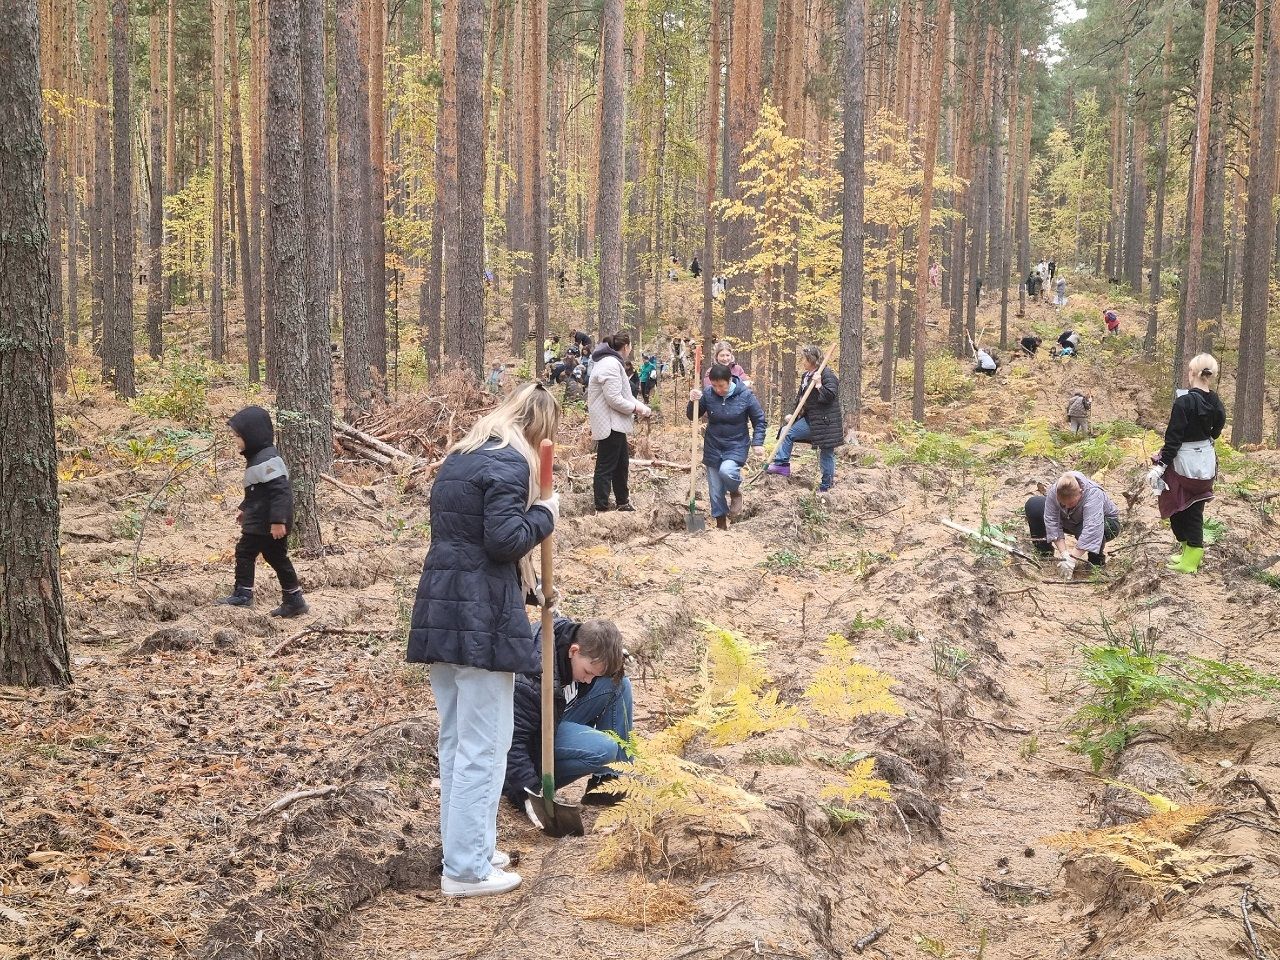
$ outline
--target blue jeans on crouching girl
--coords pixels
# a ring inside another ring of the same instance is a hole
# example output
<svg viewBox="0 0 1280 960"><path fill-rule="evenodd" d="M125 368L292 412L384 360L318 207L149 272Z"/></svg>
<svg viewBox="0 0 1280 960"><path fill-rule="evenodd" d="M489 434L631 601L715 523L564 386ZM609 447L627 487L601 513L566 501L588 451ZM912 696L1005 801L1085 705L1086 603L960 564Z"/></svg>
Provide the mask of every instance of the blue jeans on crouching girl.
<svg viewBox="0 0 1280 960"><path fill-rule="evenodd" d="M707 465L708 490L712 517L718 518L728 515L727 495L739 491L742 482L741 465L732 460L724 460L717 468Z"/></svg>
<svg viewBox="0 0 1280 960"><path fill-rule="evenodd" d="M557 787L588 776L613 776L608 765L627 759L625 752L605 731L611 731L624 739L630 736L632 726L633 702L630 680L624 676L617 682L607 677L600 677L568 704L555 731L555 774Z"/></svg>
<svg viewBox="0 0 1280 960"><path fill-rule="evenodd" d="M800 442L811 442L812 434L806 418L795 421L775 451L772 463L781 464L789 464L794 444ZM835 448L818 448L821 473L820 487L828 489L833 485L835 468Z"/></svg>

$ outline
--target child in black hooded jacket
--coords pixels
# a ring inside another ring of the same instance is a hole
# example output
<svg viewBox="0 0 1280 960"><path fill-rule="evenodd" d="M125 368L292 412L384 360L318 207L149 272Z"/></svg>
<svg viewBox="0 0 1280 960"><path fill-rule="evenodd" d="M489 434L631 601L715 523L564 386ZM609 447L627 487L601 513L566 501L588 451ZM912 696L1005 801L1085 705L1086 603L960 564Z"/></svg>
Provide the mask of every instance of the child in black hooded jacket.
<svg viewBox="0 0 1280 960"><path fill-rule="evenodd" d="M245 494L236 514L242 533L236 547L236 571L234 592L219 604L248 607L252 605L256 560L260 553L277 573L283 594L283 604L271 611L271 616L295 617L309 612L295 570L287 554L287 538L293 517L293 494L288 469L273 443L273 426L269 412L259 406L249 406L231 416L228 424L246 461L244 480Z"/></svg>

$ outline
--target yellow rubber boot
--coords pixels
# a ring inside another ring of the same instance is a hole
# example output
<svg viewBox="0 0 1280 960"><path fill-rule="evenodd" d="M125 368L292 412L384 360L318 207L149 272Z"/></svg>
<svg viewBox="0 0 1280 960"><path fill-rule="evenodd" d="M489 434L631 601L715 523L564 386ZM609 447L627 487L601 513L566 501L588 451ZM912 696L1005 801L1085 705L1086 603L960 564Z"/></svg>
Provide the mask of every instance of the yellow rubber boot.
<svg viewBox="0 0 1280 960"><path fill-rule="evenodd" d="M1187 546L1184 550L1180 560L1169 568L1173 571L1181 573L1193 574L1197 573L1203 560L1204 548L1199 548Z"/></svg>

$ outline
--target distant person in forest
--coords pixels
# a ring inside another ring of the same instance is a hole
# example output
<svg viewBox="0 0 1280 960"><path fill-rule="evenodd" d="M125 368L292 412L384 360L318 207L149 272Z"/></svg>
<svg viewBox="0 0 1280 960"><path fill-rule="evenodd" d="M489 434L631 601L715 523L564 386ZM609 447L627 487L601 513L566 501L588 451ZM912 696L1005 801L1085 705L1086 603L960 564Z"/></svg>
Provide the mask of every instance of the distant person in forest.
<svg viewBox="0 0 1280 960"><path fill-rule="evenodd" d="M655 355L647 355L644 360L639 372L641 398L645 405L649 403L650 396L658 381L658 361Z"/></svg>
<svg viewBox="0 0 1280 960"><path fill-rule="evenodd" d="M698 257L695 255L692 260L690 266L690 274L696 279L701 276L702 270Z"/></svg>
<svg viewBox="0 0 1280 960"><path fill-rule="evenodd" d="M496 394L501 393L505 369L502 361L493 361L490 371L486 379L486 387L490 393Z"/></svg>
<svg viewBox="0 0 1280 960"><path fill-rule="evenodd" d="M1041 337L1033 335L1026 335L1020 339L1019 344L1022 351L1029 356L1035 356L1043 341Z"/></svg>
<svg viewBox="0 0 1280 960"><path fill-rule="evenodd" d="M975 365L974 372L989 376L993 376L997 373L998 364L997 360L988 351L983 348L975 348Z"/></svg>
<svg viewBox="0 0 1280 960"><path fill-rule="evenodd" d="M1047 260L1042 260L1037 268L1038 284L1038 290L1040 291L1042 300L1047 302L1051 289L1051 279Z"/></svg>
<svg viewBox="0 0 1280 960"><path fill-rule="evenodd" d="M689 420L695 419L694 404L698 404L697 417L708 420L703 440L702 462L706 468L711 515L719 529L727 529L729 519L738 517L742 512L741 472L752 449L762 458L766 425L764 412L754 393L732 374L728 366L717 363L710 368L708 387L690 389L686 413Z"/></svg>
<svg viewBox="0 0 1280 960"><path fill-rule="evenodd" d="M802 347L801 358L805 369L800 382L792 412L784 421L791 426L779 444L767 469L768 473L785 477L791 476L790 460L794 443L808 442L818 449L821 476L818 493L828 493L834 484L835 450L844 443L842 411L839 400L839 380L830 367L823 367L820 378L817 369L822 365L823 353L817 345L809 344ZM815 379L814 388L803 401L809 386Z"/></svg>
<svg viewBox="0 0 1280 960"><path fill-rule="evenodd" d="M1070 471L1061 475L1047 495L1030 497L1023 508L1033 546L1038 554L1044 556L1057 555L1059 569L1067 580L1073 578L1078 561L1086 560L1093 566L1105 566L1105 543L1117 537L1121 528L1119 511L1112 500L1098 484L1080 472ZM1074 536L1076 543L1068 546L1066 535Z"/></svg>
<svg viewBox="0 0 1280 960"><path fill-rule="evenodd" d="M929 277L930 287L936 290L940 287L941 273L941 266L936 260L931 262L929 269Z"/></svg>
<svg viewBox="0 0 1280 960"><path fill-rule="evenodd" d="M479 421L452 447L436 475L430 497L431 540L413 604L406 656L409 663L428 663L438 719L439 807L443 862L441 892L450 898L502 894L520 885L520 875L506 870L511 858L497 848L497 816L512 738L515 674L539 670L540 660L525 609L530 592L541 603L532 552L559 524L559 495L540 500L537 452L543 439L555 439L560 407L543 383L527 384Z"/></svg>
<svg viewBox="0 0 1280 960"><path fill-rule="evenodd" d="M1079 354L1080 340L1079 334L1072 330L1064 330L1057 339L1059 355L1068 356L1075 356Z"/></svg>
<svg viewBox="0 0 1280 960"><path fill-rule="evenodd" d="M679 337L673 337L671 341L671 353L672 375L676 377L682 377L686 375L685 352L685 343L683 339Z"/></svg>
<svg viewBox="0 0 1280 960"><path fill-rule="evenodd" d="M624 798L623 794L599 789L618 778L613 765L629 759L622 743L632 732L633 700L630 680L623 674L626 652L620 630L611 620L592 619L581 622L558 616L553 625L553 729L554 775L556 788L589 776L582 804L601 806L614 806ZM504 796L540 830L545 816L542 793L541 694L542 665L535 671L519 674L515 679L513 705L513 737L507 757ZM542 626L539 622L532 627L535 648L540 647Z"/></svg>
<svg viewBox="0 0 1280 960"><path fill-rule="evenodd" d="M718 364L727 367L734 378L741 382L743 386L751 387L752 383L743 367L737 361L731 345L726 341L717 341L713 347L713 365ZM703 379L703 386L707 387L711 385L709 368Z"/></svg>
<svg viewBox="0 0 1280 960"><path fill-rule="evenodd" d="M1048 272L1048 276L1051 283L1055 281L1057 269L1056 260L1050 259L1047 264Z"/></svg>
<svg viewBox="0 0 1280 960"><path fill-rule="evenodd" d="M634 396L626 368L632 349L630 336L625 333L617 333L606 338L593 355L593 364L587 387L587 403L592 436L598 446L594 476L594 495L596 512L604 512L610 509L609 495L612 488L617 511L635 511L629 499L629 459L628 436L633 432L635 417L648 418L653 414L650 408Z"/></svg>
<svg viewBox="0 0 1280 960"><path fill-rule="evenodd" d="M1112 308L1105 309L1102 316L1109 336L1114 336L1119 333L1120 325L1120 319L1117 312Z"/></svg>
<svg viewBox="0 0 1280 960"><path fill-rule="evenodd" d="M1038 295L1038 286L1039 278L1036 269L1032 267L1027 276L1025 282L1026 290L1028 299L1035 300Z"/></svg>
<svg viewBox="0 0 1280 960"><path fill-rule="evenodd" d="M625 364L625 369L627 374L633 397L641 395L641 382L639 373L632 362L629 359Z"/></svg>
<svg viewBox="0 0 1280 960"><path fill-rule="evenodd" d="M1168 519L1182 551L1170 558L1169 567L1176 572L1193 574L1199 571L1204 555L1204 505L1213 498L1217 464L1214 442L1221 434L1225 424L1225 408L1216 390L1219 372L1218 362L1211 354L1199 354L1188 365L1188 389L1177 391L1164 437L1164 445L1152 458L1153 466L1149 479L1159 498L1161 519Z"/></svg>
<svg viewBox="0 0 1280 960"><path fill-rule="evenodd" d="M249 607L253 604L257 556L261 555L277 574L282 592L282 604L271 611L273 617L293 618L309 612L294 566L288 556L288 536L293 520L293 492L288 468L274 444L273 425L269 412L258 406L248 406L232 416L227 423L246 464L243 482L245 493L237 511L236 519L241 528L241 535L235 549L235 582L233 594L217 602L221 605Z"/></svg>
<svg viewBox="0 0 1280 960"><path fill-rule="evenodd" d="M723 298L725 291L725 278L719 275L713 278L712 289L712 295L713 299L718 299Z"/></svg>
<svg viewBox="0 0 1280 960"><path fill-rule="evenodd" d="M590 336L582 330L574 330L572 336L575 347L579 350L580 354L588 354L593 346L592 341Z"/></svg>
<svg viewBox="0 0 1280 960"><path fill-rule="evenodd" d="M1062 307L1066 305L1067 296L1066 295L1066 281L1064 277L1059 277L1056 281L1054 286L1055 298L1054 302L1056 307Z"/></svg>
<svg viewBox="0 0 1280 960"><path fill-rule="evenodd" d="M1069 399L1066 409L1066 415L1069 428L1073 434L1088 433L1091 405L1091 397L1076 389Z"/></svg>

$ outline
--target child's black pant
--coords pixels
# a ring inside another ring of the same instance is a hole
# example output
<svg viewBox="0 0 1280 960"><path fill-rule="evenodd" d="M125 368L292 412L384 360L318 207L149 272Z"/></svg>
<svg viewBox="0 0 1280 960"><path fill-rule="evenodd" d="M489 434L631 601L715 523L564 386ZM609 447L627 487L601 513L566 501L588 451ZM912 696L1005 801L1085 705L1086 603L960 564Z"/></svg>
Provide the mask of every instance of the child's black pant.
<svg viewBox="0 0 1280 960"><path fill-rule="evenodd" d="M299 581L294 567L287 554L287 538L276 539L268 534L242 533L235 550L236 562L235 583L237 587L253 588L255 580L255 569L257 557L261 554L276 573L283 591L290 592L299 588Z"/></svg>
<svg viewBox="0 0 1280 960"><path fill-rule="evenodd" d="M1203 522L1205 505L1206 501L1201 500L1174 514L1170 518L1170 522L1173 533L1178 541L1194 548L1203 548L1204 544L1203 535Z"/></svg>

